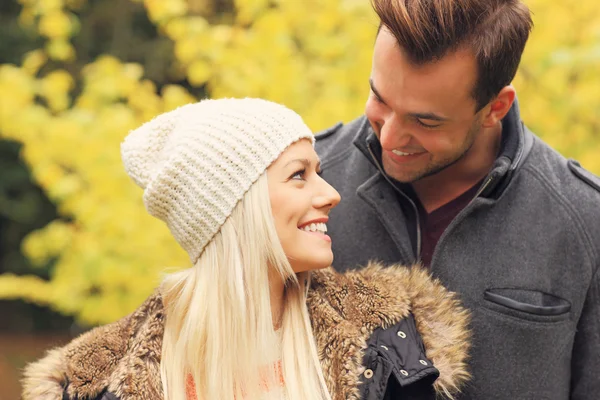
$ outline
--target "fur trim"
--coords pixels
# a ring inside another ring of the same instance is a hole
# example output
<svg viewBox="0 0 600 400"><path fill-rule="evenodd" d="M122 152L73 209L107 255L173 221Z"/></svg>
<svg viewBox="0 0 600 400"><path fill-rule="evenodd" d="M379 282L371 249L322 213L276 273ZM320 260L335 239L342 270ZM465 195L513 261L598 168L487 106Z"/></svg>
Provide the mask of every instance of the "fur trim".
<svg viewBox="0 0 600 400"><path fill-rule="evenodd" d="M379 264L371 263L365 269L339 274L331 268L313 273L308 299L308 307L326 382L334 400L358 399L360 378L363 371L362 360L367 341L377 327L390 328L412 312L426 348L426 353L441 373L435 386L437 393L452 396L469 377L466 367L469 333L467 327L469 319L467 312L460 306L456 297L420 267L407 268L398 266L384 268ZM160 370L160 362L164 323L164 308L161 297L157 291L134 313L115 323L94 329L78 338L63 348L51 350L43 359L27 367L23 379L23 400L61 400L65 386L70 398L93 398L107 388L122 400L163 400Z"/></svg>
<svg viewBox="0 0 600 400"><path fill-rule="evenodd" d="M360 395L358 387L363 369L362 363L366 342L377 327L388 328L410 313L410 299L405 287L393 279L398 277L389 273L396 272L398 276L408 275L408 269L383 270L378 266L372 264L361 270L340 274L330 268L312 273L311 291L309 292L308 305L320 359L327 385L333 400L359 399Z"/></svg>
<svg viewBox="0 0 600 400"><path fill-rule="evenodd" d="M434 385L438 395L451 398L470 377L466 368L469 346L469 314L459 303L455 294L447 290L423 268L417 265L410 268L399 266L383 267L380 263L371 262L366 268L342 274L336 272L331 268L313 273L308 305L326 382L334 400L359 398L358 387L363 370L362 361L367 341L377 327L389 328L413 312L417 328L423 339L427 356L439 370L440 374Z"/></svg>
<svg viewBox="0 0 600 400"><path fill-rule="evenodd" d="M159 295L155 293L134 313L112 324L96 328L82 335L63 348L51 350L43 359L26 367L23 382L23 400L62 400L65 387L70 398L94 398L107 388L124 400L162 400L162 390L159 370L163 327L162 301Z"/></svg>
<svg viewBox="0 0 600 400"><path fill-rule="evenodd" d="M470 313L461 306L457 294L446 289L437 278L432 278L427 270L420 267L412 267L410 276L410 280L407 285L412 301L412 309L417 329L421 336L425 347L427 356L441 373L434 385L437 393L450 398L459 393L462 387L471 377L467 367L468 353L470 349L471 332L469 328L470 320Z"/></svg>
<svg viewBox="0 0 600 400"><path fill-rule="evenodd" d="M54 349L47 352L46 356L40 360L27 366L24 372L23 385L23 399L26 400L61 400L63 393L63 385L66 380L66 362L63 349Z"/></svg>
<svg viewBox="0 0 600 400"><path fill-rule="evenodd" d="M160 365L164 327L164 308L161 296L157 294L146 301L145 307L136 311L132 316L133 325L132 330L139 333L134 335L129 345L127 352L111 376L108 389L122 400L163 400L162 384L160 370Z"/></svg>

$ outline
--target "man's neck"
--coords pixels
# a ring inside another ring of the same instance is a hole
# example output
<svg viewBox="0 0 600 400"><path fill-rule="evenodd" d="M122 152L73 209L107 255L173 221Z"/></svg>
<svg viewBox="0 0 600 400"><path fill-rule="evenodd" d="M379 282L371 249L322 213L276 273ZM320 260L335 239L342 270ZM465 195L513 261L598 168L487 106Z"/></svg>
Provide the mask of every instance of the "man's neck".
<svg viewBox="0 0 600 400"><path fill-rule="evenodd" d="M500 146L502 130L502 126L499 124L492 128L487 128L482 131L479 137L461 160L434 175L429 176L412 183L413 188L426 212L431 212L455 199L470 189L484 178L489 172L497 157Z"/></svg>

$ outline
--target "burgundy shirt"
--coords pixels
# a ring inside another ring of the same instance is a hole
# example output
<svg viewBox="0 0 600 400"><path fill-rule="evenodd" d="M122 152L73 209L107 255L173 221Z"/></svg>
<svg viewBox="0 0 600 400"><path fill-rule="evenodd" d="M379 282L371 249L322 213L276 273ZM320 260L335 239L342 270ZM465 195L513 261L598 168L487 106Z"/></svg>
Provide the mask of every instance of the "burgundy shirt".
<svg viewBox="0 0 600 400"><path fill-rule="evenodd" d="M442 206L428 213L424 209L421 204L417 201L417 207L419 211L420 226L421 232L421 250L420 259L424 266L429 267L431 263L435 248L441 236L451 222L469 203L475 196L482 183L478 183L458 197Z"/></svg>

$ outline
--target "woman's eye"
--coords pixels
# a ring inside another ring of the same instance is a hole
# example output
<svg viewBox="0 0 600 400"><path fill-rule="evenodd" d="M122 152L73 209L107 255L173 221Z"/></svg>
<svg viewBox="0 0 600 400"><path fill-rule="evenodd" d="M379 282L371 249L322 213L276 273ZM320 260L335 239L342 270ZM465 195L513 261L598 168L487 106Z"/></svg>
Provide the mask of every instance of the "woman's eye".
<svg viewBox="0 0 600 400"><path fill-rule="evenodd" d="M290 178L290 179L295 180L304 180L305 171L307 170L303 169L294 173Z"/></svg>

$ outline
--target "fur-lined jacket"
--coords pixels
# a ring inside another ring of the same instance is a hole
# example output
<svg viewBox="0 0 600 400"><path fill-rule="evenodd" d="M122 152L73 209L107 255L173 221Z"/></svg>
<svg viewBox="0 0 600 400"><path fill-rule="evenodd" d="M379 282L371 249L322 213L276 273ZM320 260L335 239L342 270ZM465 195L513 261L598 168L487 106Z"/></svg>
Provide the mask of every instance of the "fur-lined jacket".
<svg viewBox="0 0 600 400"><path fill-rule="evenodd" d="M388 267L372 264L362 270L339 274L331 268L313 273L308 302L315 337L326 382L333 399L433 399L436 395L449 396L458 392L469 377L466 367L469 346L468 313L460 305L456 297L420 268ZM130 315L112 324L96 328L84 334L64 347L50 350L46 357L28 366L23 379L23 400L55 400L78 399L117 400L159 400L163 398L160 374L160 361L164 322L164 311L161 296L156 292L143 305Z"/></svg>

